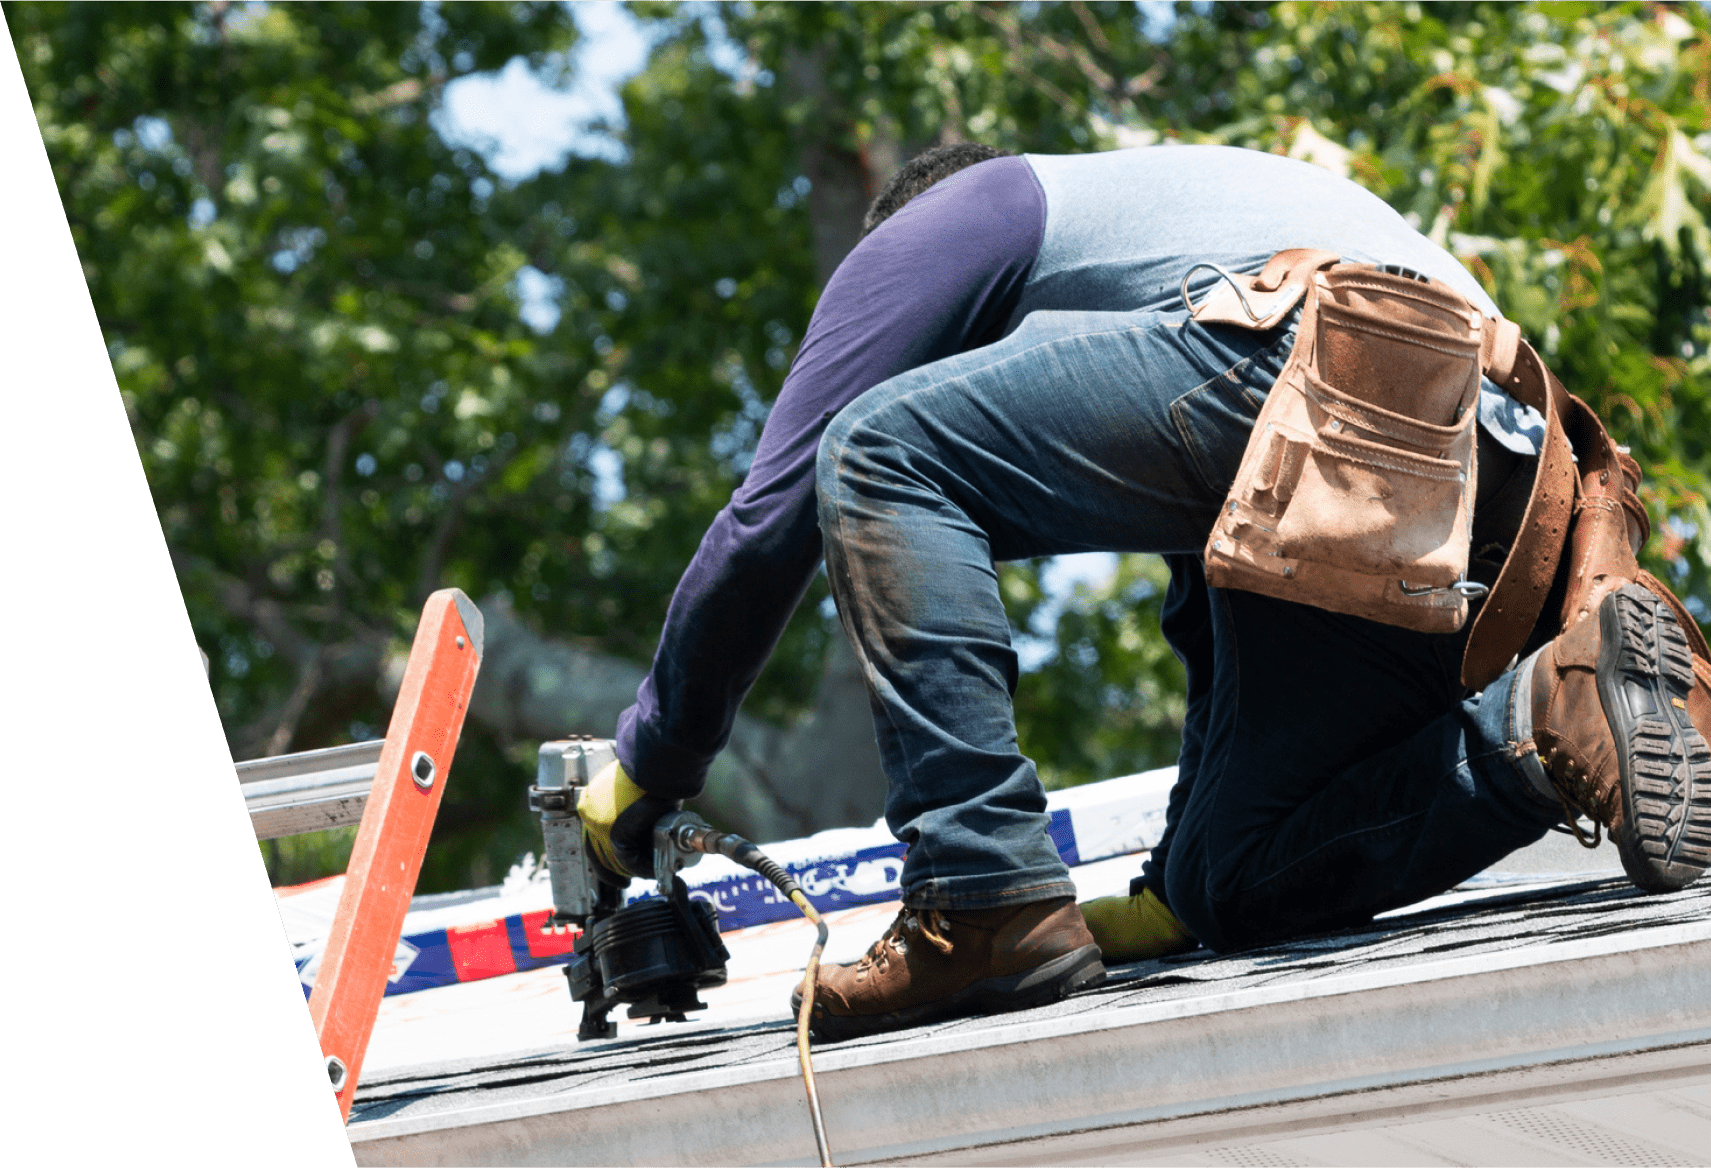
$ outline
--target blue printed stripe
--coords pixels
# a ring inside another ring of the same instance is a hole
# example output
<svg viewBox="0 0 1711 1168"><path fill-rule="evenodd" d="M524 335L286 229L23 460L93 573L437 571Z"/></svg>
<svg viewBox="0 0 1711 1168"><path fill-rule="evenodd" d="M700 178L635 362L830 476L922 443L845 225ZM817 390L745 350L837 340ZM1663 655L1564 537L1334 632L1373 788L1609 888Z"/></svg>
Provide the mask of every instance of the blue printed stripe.
<svg viewBox="0 0 1711 1168"><path fill-rule="evenodd" d="M907 846L893 842L834 857L784 865L819 911L828 912L898 899L898 880ZM762 877L747 871L691 888L691 896L711 902L718 913L721 933L796 917L799 911ZM399 981L388 983L384 994L391 997L459 982L444 928L405 937L419 951ZM518 971L568 963L569 953L541 958L530 956L521 913L503 918L513 957ZM1051 812L1049 835L1066 865L1075 866L1081 861L1068 808Z"/></svg>

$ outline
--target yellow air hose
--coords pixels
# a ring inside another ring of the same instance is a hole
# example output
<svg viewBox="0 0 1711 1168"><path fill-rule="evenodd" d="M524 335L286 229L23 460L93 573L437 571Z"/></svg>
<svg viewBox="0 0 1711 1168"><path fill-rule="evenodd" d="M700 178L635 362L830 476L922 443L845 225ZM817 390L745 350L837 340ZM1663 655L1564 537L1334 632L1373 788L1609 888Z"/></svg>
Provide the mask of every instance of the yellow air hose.
<svg viewBox="0 0 1711 1168"><path fill-rule="evenodd" d="M822 1168L834 1168L812 1068L809 1031L820 959L829 935L828 927L793 877L750 841L703 824L684 824L671 831L677 847L707 854L723 855L763 876L791 901L817 929L817 937L806 968L797 1023L797 1049Z"/></svg>
<svg viewBox="0 0 1711 1168"><path fill-rule="evenodd" d="M832 1161L818 1097L811 1061L809 1030L820 958L828 938L828 929L822 917L799 887L789 892L790 899L817 928L817 938L806 967L797 1022L797 1048L822 1168L832 1168Z"/></svg>

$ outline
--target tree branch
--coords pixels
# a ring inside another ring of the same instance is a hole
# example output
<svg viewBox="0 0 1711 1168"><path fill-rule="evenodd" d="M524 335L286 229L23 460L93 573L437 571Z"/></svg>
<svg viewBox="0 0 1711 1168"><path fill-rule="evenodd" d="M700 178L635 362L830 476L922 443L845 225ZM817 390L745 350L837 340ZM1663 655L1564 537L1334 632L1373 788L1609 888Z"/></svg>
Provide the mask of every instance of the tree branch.
<svg viewBox="0 0 1711 1168"><path fill-rule="evenodd" d="M1082 25L1090 41L1102 52L1109 53L1113 52L1113 47L1103 31L1096 18L1083 0L1071 0L1070 9Z"/></svg>
<svg viewBox="0 0 1711 1168"><path fill-rule="evenodd" d="M469 499L507 465L513 455L501 454L491 459L487 471L479 475L468 469L463 481L450 488L444 512L437 523L433 534L423 548L418 580L417 602L423 602L438 585L451 542L461 524ZM423 458L437 463L436 476L444 480L444 466L435 453L422 447Z"/></svg>
<svg viewBox="0 0 1711 1168"><path fill-rule="evenodd" d="M222 573L204 561L173 548L171 554L176 572L181 580L198 577L208 581L210 594L221 610L229 617L256 630L286 659L300 670L318 649L317 645L298 632L287 617L284 606L276 600L262 595L241 579Z"/></svg>
<svg viewBox="0 0 1711 1168"><path fill-rule="evenodd" d="M1081 112L1081 107L1064 90L1032 70L1021 66L1019 62L1024 55L1024 39L1021 27L1016 20L1005 13L991 10L986 5L976 4L972 10L991 24L1003 34L1016 61L1012 66L1013 70L1024 77L1046 97L1073 117Z"/></svg>
<svg viewBox="0 0 1711 1168"><path fill-rule="evenodd" d="M284 704L275 727L268 739L263 754L276 755L287 752L303 715L319 688L321 679L323 648L318 646L306 664L300 671L296 685Z"/></svg>
<svg viewBox="0 0 1711 1168"><path fill-rule="evenodd" d="M1035 29L1026 29L1007 11L976 4L974 11L1003 32L1014 51L1020 53L1025 39L1041 52L1063 64L1074 68L1111 104L1113 112L1134 111L1129 98L1138 93L1149 91L1163 72L1157 62L1145 73L1125 84L1120 84L1115 76L1100 66L1086 48L1073 42L1068 44ZM1108 52L1112 47L1085 4L1077 2L1070 7L1089 33L1089 39ZM1049 97L1066 107L1073 107L1077 104L1060 88L1031 71L1026 71L1031 80Z"/></svg>

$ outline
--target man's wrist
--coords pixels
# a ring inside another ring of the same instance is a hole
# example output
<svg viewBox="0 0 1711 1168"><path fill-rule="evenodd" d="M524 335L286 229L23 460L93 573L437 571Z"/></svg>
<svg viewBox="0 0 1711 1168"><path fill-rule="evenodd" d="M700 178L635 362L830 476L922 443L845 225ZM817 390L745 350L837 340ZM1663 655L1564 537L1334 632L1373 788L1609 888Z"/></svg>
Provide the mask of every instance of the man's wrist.
<svg viewBox="0 0 1711 1168"><path fill-rule="evenodd" d="M683 748L669 742L651 728L641 716L637 707L633 706L620 717L616 738L616 750L620 762L633 782L649 794L664 800L683 800L697 797L704 788L712 756Z"/></svg>

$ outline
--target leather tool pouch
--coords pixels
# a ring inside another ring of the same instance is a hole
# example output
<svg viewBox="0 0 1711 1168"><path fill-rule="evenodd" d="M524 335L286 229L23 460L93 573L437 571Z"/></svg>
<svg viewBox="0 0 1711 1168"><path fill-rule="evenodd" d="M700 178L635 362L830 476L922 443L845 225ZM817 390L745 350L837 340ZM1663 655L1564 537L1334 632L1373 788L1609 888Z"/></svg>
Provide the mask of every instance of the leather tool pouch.
<svg viewBox="0 0 1711 1168"><path fill-rule="evenodd" d="M1204 552L1208 581L1428 633L1457 632L1467 620L1469 598L1486 590L1466 580L1476 476L1476 425L1484 318L1466 299L1444 285L1398 269L1343 263L1331 252L1280 252L1258 276L1223 274L1224 280L1191 312L1196 320L1258 329L1276 327L1298 301L1303 306L1296 343L1256 422L1236 477Z"/></svg>

